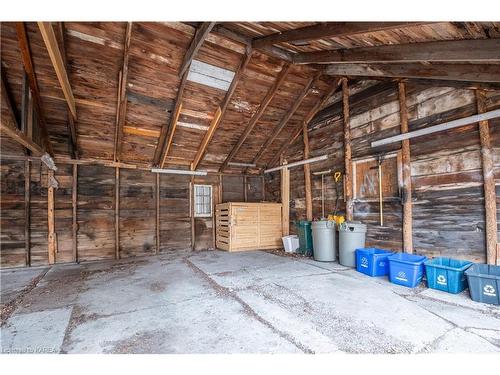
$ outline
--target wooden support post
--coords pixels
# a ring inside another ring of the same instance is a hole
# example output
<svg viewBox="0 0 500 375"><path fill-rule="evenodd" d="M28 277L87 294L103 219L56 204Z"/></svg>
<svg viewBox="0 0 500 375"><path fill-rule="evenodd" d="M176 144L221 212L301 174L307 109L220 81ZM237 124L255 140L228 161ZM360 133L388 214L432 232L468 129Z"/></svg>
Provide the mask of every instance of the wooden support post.
<svg viewBox="0 0 500 375"><path fill-rule="evenodd" d="M156 175L155 193L156 209L156 254L159 254L160 250L160 243L161 245L160 238L160 175L158 172Z"/></svg>
<svg viewBox="0 0 500 375"><path fill-rule="evenodd" d="M30 213L30 208L31 196L30 192L31 178L31 168L30 161L26 160L25 163L25 187L24 185L25 193L25 266L31 266L30 236L31 232L30 231L31 218Z"/></svg>
<svg viewBox="0 0 500 375"><path fill-rule="evenodd" d="M79 262L78 258L77 237L78 233L77 212L77 185L78 165L73 163L72 188L72 248L73 258L74 262Z"/></svg>
<svg viewBox="0 0 500 375"><path fill-rule="evenodd" d="M247 192L248 186L247 181L247 177L245 174L243 177L244 193L244 201L247 202L248 200L248 190Z"/></svg>
<svg viewBox="0 0 500 375"><path fill-rule="evenodd" d="M282 235L285 236L289 235L289 213L290 191L290 173L288 168L283 168L281 171L281 190L282 212Z"/></svg>
<svg viewBox="0 0 500 375"><path fill-rule="evenodd" d="M311 183L311 179L310 164L306 163L303 167L304 171L305 193L306 217L307 221L312 221L313 216L312 211L312 200ZM303 132L304 154L304 160L309 158L309 150L308 129L307 122L303 122Z"/></svg>
<svg viewBox="0 0 500 375"><path fill-rule="evenodd" d="M189 199L190 207L190 212L191 232L191 250L194 251L195 247L195 228L194 207L194 176L192 176L191 179L189 186L189 191L190 201Z"/></svg>
<svg viewBox="0 0 500 375"><path fill-rule="evenodd" d="M219 203L223 203L223 175L221 174L219 174Z"/></svg>
<svg viewBox="0 0 500 375"><path fill-rule="evenodd" d="M265 201L265 195L266 197L265 190L265 177L263 176L261 176L262 182L262 201Z"/></svg>
<svg viewBox="0 0 500 375"><path fill-rule="evenodd" d="M346 221L353 221L352 183L352 163L351 140L349 109L349 91L347 78L342 78L342 91L344 127L344 155L345 163L344 182L345 184L344 199L346 203Z"/></svg>
<svg viewBox="0 0 500 375"><path fill-rule="evenodd" d="M411 176L410 145L409 140L402 140L402 162L403 192L403 251L407 253L413 253L412 228L412 189ZM408 132L408 116L406 100L406 84L402 82L399 82L398 86L400 113L400 129L402 134Z"/></svg>
<svg viewBox="0 0 500 375"><path fill-rule="evenodd" d="M479 121L479 129L481 148L482 167L484 183L485 221L486 219L486 259L488 264L494 265L500 261L500 254L497 253L497 217L495 184L493 166L493 157L488 120ZM484 91L476 90L477 109L479 113L483 113L487 111L486 106L486 99Z"/></svg>
<svg viewBox="0 0 500 375"><path fill-rule="evenodd" d="M120 259L120 246L119 223L120 201L120 168L116 167L115 170L115 259Z"/></svg>
<svg viewBox="0 0 500 375"><path fill-rule="evenodd" d="M54 200L54 188L52 183L54 176L54 171L49 169L47 177L48 181L48 217L48 260L49 264L54 264L56 260L56 244L55 223Z"/></svg>

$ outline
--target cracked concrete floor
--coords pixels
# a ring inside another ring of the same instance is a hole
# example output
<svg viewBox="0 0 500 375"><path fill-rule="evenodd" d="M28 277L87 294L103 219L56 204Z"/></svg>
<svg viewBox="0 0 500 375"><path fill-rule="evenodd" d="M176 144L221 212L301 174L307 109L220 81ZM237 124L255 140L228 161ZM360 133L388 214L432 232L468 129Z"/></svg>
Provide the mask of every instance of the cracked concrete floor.
<svg viewBox="0 0 500 375"><path fill-rule="evenodd" d="M452 295L424 288L409 289L391 284L384 278L371 278L334 263L321 263L308 259L284 257L261 251L237 253L209 251L193 253L167 254L154 257L16 270L3 270L0 274L2 311L1 352L86 353L323 353L327 352L374 353L475 352L500 352L500 307L471 302L467 291L459 295Z"/></svg>

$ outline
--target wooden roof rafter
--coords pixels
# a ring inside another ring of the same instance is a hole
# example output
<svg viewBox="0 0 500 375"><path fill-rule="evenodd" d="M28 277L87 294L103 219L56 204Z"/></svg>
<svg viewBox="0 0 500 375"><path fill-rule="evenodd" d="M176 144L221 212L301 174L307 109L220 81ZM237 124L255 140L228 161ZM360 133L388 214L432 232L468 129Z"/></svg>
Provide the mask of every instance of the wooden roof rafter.
<svg viewBox="0 0 500 375"><path fill-rule="evenodd" d="M124 42L122 66L119 76L118 91L118 97L115 121L115 135L113 153L113 161L119 162L121 157L123 130L126 115L127 97L126 93L127 91L128 76L129 54L133 26L133 22L127 22L125 33Z"/></svg>
<svg viewBox="0 0 500 375"><path fill-rule="evenodd" d="M293 62L296 64L303 64L318 63L322 64L349 63L394 63L431 62L464 62L468 63L477 62L500 62L500 38L498 39L454 40L385 45L372 47L360 47L348 49L319 51L313 52L298 53L293 56Z"/></svg>
<svg viewBox="0 0 500 375"><path fill-rule="evenodd" d="M236 71L230 86L221 104L217 109L214 117L202 141L194 159L190 167L191 170L195 170L203 158L210 142L218 126L221 122L238 84L240 78L243 74L252 56L252 49L249 47Z"/></svg>
<svg viewBox="0 0 500 375"><path fill-rule="evenodd" d="M47 152L52 156L54 155L52 146L48 134L47 125L45 121L45 116L41 102L40 94L31 53L27 32L24 22L16 22L16 31L24 69L28 77L28 80L32 95L35 109L38 115L39 124L44 147Z"/></svg>
<svg viewBox="0 0 500 375"><path fill-rule="evenodd" d="M324 108L328 101L331 96L336 92L339 87L341 83L341 79L337 78L327 93L323 95L322 99L316 103L314 107L310 110L303 120L299 124L292 134L292 135L282 146L271 161L267 165L266 167L271 167L275 165L279 160L281 156L286 150L300 134L303 130L304 124L308 124L320 110Z"/></svg>
<svg viewBox="0 0 500 375"><path fill-rule="evenodd" d="M244 132L240 137L237 143L232 149L229 154L224 161L222 165L218 171L223 172L228 165L228 164L237 153L247 138L250 134L276 93L279 88L284 81L290 70L293 64L285 63L282 68L276 80L273 85L268 91L265 97L261 103L258 110L252 117L246 127Z"/></svg>
<svg viewBox="0 0 500 375"><path fill-rule="evenodd" d="M214 26L216 22L203 22L200 27L196 31L194 37L185 55L178 74L180 78L187 70L191 64L192 60L199 50L210 32Z"/></svg>
<svg viewBox="0 0 500 375"><path fill-rule="evenodd" d="M381 31L391 30L411 26L416 26L430 22L323 22L318 24L289 30L275 33L261 37L255 38L252 42L253 48L259 48L283 42L295 42L299 41L303 42L325 38L342 37L366 33Z"/></svg>

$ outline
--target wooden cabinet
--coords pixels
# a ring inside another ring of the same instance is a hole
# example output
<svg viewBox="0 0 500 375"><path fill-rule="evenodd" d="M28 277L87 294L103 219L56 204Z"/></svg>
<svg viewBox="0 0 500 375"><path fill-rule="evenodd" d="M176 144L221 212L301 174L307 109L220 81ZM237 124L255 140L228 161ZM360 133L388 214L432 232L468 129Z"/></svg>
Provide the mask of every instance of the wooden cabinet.
<svg viewBox="0 0 500 375"><path fill-rule="evenodd" d="M282 247L281 239L282 235L281 216L281 203L255 203L230 202L216 205L216 244L219 249L230 251L238 251L262 249L272 249Z"/></svg>

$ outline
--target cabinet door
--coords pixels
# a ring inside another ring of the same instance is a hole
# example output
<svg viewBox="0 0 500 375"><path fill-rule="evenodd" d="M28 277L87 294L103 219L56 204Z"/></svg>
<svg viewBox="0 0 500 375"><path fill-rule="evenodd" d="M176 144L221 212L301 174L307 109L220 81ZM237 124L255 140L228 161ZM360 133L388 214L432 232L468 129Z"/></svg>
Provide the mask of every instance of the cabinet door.
<svg viewBox="0 0 500 375"><path fill-rule="evenodd" d="M256 206L233 206L231 214L231 245L232 249L250 248L254 247L255 248L259 245L258 241L259 235L259 208Z"/></svg>

